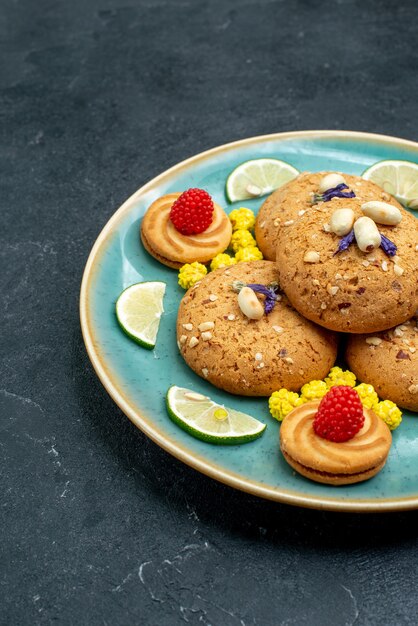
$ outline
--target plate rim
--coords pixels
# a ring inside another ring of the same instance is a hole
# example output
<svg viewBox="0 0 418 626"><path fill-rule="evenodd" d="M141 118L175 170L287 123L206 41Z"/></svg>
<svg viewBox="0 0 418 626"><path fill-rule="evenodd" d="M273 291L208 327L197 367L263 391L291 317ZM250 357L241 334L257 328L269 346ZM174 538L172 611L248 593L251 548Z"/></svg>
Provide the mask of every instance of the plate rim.
<svg viewBox="0 0 418 626"><path fill-rule="evenodd" d="M144 412L138 410L122 390L122 386L117 376L109 370L94 335L89 302L90 289L94 281L98 261L109 239L118 223L131 209L140 197L165 179L189 166L202 161L215 155L254 143L307 138L322 138L353 139L411 147L418 151L418 143L410 140L392 136L359 131L337 130L301 130L255 136L234 141L208 149L183 160L158 174L135 191L110 217L98 235L90 251L83 273L80 292L79 311L82 334L87 353L97 375L108 394L133 424L160 447L179 460L194 469L224 484L247 493L280 503L321 510L344 512L378 512L411 510L418 508L418 496L380 499L342 499L320 496L309 496L285 489L275 489L257 481L244 479L233 471L226 470L195 453L192 454L180 444L174 441L150 420Z"/></svg>

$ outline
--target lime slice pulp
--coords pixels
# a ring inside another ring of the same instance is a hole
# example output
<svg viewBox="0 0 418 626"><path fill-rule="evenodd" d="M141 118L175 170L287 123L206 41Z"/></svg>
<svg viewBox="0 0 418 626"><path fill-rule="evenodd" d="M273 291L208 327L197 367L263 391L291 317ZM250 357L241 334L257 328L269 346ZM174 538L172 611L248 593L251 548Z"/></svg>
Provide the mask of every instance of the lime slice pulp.
<svg viewBox="0 0 418 626"><path fill-rule="evenodd" d="M267 425L248 415L216 403L206 396L188 389L175 386L171 386L168 391L166 397L167 410L170 417L175 423L196 438L215 444L232 444L247 443L261 436Z"/></svg>
<svg viewBox="0 0 418 626"><path fill-rule="evenodd" d="M256 197L260 197L270 193L284 184L295 178L299 174L298 170L286 162L278 159L270 158L260 158L251 160L242 163L233 170L228 177L226 184L226 196L229 202L239 201Z"/></svg>
<svg viewBox="0 0 418 626"><path fill-rule="evenodd" d="M408 208L418 210L418 164L413 162L400 160L384 160L374 164L363 172L362 177L375 183L387 192L392 195L403 205Z"/></svg>
<svg viewBox="0 0 418 626"><path fill-rule="evenodd" d="M163 299L166 287L165 282L155 281L148 281L134 284L124 290L120 295L116 303L116 317L123 331L132 339L144 348L151 349L155 347L161 316L164 311L163 306Z"/></svg>

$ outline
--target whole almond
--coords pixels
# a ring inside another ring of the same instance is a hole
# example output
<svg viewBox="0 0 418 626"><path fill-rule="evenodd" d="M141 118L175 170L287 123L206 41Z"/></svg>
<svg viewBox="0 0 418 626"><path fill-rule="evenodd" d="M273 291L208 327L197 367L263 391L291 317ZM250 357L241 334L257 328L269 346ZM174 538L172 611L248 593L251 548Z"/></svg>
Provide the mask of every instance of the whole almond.
<svg viewBox="0 0 418 626"><path fill-rule="evenodd" d="M243 314L249 319L258 320L262 318L264 314L264 308L263 306L257 297L255 292L249 287L243 287L240 291L238 295L238 304Z"/></svg>

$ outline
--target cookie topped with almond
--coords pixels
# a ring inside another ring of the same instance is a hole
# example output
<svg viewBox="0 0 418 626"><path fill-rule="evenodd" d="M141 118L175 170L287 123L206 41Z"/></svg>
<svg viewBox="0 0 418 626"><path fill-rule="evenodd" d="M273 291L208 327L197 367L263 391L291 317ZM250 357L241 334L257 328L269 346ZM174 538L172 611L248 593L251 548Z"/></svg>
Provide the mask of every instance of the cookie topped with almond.
<svg viewBox="0 0 418 626"><path fill-rule="evenodd" d="M300 316L291 305L278 284L275 264L268 261L254 261L241 263L210 272L199 282L187 291L180 304L177 321L177 339L179 351L189 366L200 376L220 388L232 393L247 396L267 396L280 386L295 391L312 379L324 377L334 363L337 351L337 340L335 334L325 330Z"/></svg>
<svg viewBox="0 0 418 626"><path fill-rule="evenodd" d="M299 220L306 212L311 210L314 205L312 201L314 197L325 193L330 189L334 189L340 185L347 185L340 190L340 198L345 198L355 197L365 203L374 200L388 202L391 196L373 182L365 180L358 176L343 174L336 172L303 172L297 177L273 192L263 203L260 208L256 219L255 232L257 243L265 259L276 261L277 238L279 230L285 230Z"/></svg>
<svg viewBox="0 0 418 626"><path fill-rule="evenodd" d="M367 333L381 331L405 322L413 315L418 307L418 284L416 279L418 266L418 221L387 193L384 201L379 193L376 199L365 199L346 183L342 175L336 174L339 178L331 181L328 174L319 180L317 191L310 196L311 207L285 228L278 228L276 258L280 285L297 311L309 319L331 330L352 333ZM300 193L306 203L306 188L303 184ZM328 183L335 186L324 191Z"/></svg>

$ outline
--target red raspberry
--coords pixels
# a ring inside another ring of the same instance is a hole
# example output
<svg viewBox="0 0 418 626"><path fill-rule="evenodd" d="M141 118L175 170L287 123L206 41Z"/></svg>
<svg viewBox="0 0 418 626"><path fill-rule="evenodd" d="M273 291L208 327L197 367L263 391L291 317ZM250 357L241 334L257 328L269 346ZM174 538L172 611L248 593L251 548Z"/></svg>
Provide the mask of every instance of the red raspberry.
<svg viewBox="0 0 418 626"><path fill-rule="evenodd" d="M358 393L352 388L348 386L334 386L322 399L319 405L314 421L313 425L315 433L321 437L334 442L344 442L354 437L360 430L363 426L364 422L363 408Z"/></svg>
<svg viewBox="0 0 418 626"><path fill-rule="evenodd" d="M184 235L191 235L203 232L208 228L212 221L214 206L211 196L204 190L196 188L190 188L181 194L177 200L173 204L170 211L170 219L177 230Z"/></svg>

